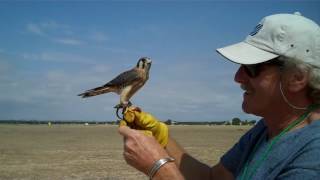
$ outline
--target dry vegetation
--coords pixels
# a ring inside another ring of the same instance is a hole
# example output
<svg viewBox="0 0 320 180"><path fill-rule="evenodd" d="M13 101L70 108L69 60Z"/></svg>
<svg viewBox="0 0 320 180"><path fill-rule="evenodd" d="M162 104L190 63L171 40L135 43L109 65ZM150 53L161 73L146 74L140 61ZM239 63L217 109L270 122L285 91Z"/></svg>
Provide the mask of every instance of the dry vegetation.
<svg viewBox="0 0 320 180"><path fill-rule="evenodd" d="M45 125L0 125L0 179L59 179L123 179L127 180L134 179L149 179L126 164L122 156L122 139L117 132L117 127L109 125L92 125L88 126L78 125L54 125L50 127ZM224 152L230 148L249 127L229 126L170 126L172 136L192 155L206 163L212 165L216 163Z"/></svg>

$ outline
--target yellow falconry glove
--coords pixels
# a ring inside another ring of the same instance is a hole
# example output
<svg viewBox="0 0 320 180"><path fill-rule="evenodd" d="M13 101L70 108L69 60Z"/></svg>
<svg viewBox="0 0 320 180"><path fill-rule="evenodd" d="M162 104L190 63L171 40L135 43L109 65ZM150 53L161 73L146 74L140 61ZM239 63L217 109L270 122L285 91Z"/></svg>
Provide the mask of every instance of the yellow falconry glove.
<svg viewBox="0 0 320 180"><path fill-rule="evenodd" d="M120 120L120 126L122 125L126 125L134 129L141 130L147 135L150 135L154 136L161 146L164 147L167 145L168 141L168 128L166 124L160 121L156 118L150 114L145 112L141 111L141 109L136 107L131 106L126 109L124 113L124 120Z"/></svg>
<svg viewBox="0 0 320 180"><path fill-rule="evenodd" d="M134 129L138 130L142 132L146 135L149 136L153 136L153 133L151 131L147 130L143 130L137 126L132 122L133 123L130 123L124 120L120 120L119 126L127 126L133 129Z"/></svg>

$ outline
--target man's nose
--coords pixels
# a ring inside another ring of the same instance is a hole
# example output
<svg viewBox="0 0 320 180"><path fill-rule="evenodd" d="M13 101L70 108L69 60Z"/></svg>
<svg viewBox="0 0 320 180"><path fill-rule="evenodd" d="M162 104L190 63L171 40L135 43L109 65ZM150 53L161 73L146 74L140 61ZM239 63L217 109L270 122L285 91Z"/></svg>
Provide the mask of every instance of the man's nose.
<svg viewBox="0 0 320 180"><path fill-rule="evenodd" d="M235 75L234 80L236 82L241 84L247 81L249 77L247 73L245 71L243 66L241 65L238 69Z"/></svg>

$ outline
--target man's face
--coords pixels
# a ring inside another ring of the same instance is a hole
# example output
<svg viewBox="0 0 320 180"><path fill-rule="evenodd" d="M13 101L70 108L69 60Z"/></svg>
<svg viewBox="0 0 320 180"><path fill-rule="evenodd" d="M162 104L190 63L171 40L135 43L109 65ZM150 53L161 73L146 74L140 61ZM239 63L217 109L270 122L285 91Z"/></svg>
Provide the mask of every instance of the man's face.
<svg viewBox="0 0 320 180"><path fill-rule="evenodd" d="M240 67L235 75L235 81L241 84L242 89L245 91L243 95L243 102L242 107L244 112L257 115L258 116L264 116L268 113L272 113L274 108L277 108L277 105L279 105L279 101L281 97L279 89L280 73L279 66L272 64L260 64L256 70L254 77L244 65L240 66Z"/></svg>

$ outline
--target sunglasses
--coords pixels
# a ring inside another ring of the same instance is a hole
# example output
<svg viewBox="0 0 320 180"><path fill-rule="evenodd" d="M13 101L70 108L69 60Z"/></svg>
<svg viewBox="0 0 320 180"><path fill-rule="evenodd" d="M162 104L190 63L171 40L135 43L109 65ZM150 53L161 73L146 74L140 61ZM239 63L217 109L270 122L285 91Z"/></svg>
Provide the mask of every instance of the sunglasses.
<svg viewBox="0 0 320 180"><path fill-rule="evenodd" d="M267 66L280 66L278 67L282 68L284 64L284 62L279 60L277 59L278 58L271 60L261 63L249 65L242 65L242 68L243 66L245 72L249 77L254 78L258 76L262 69L262 67Z"/></svg>

